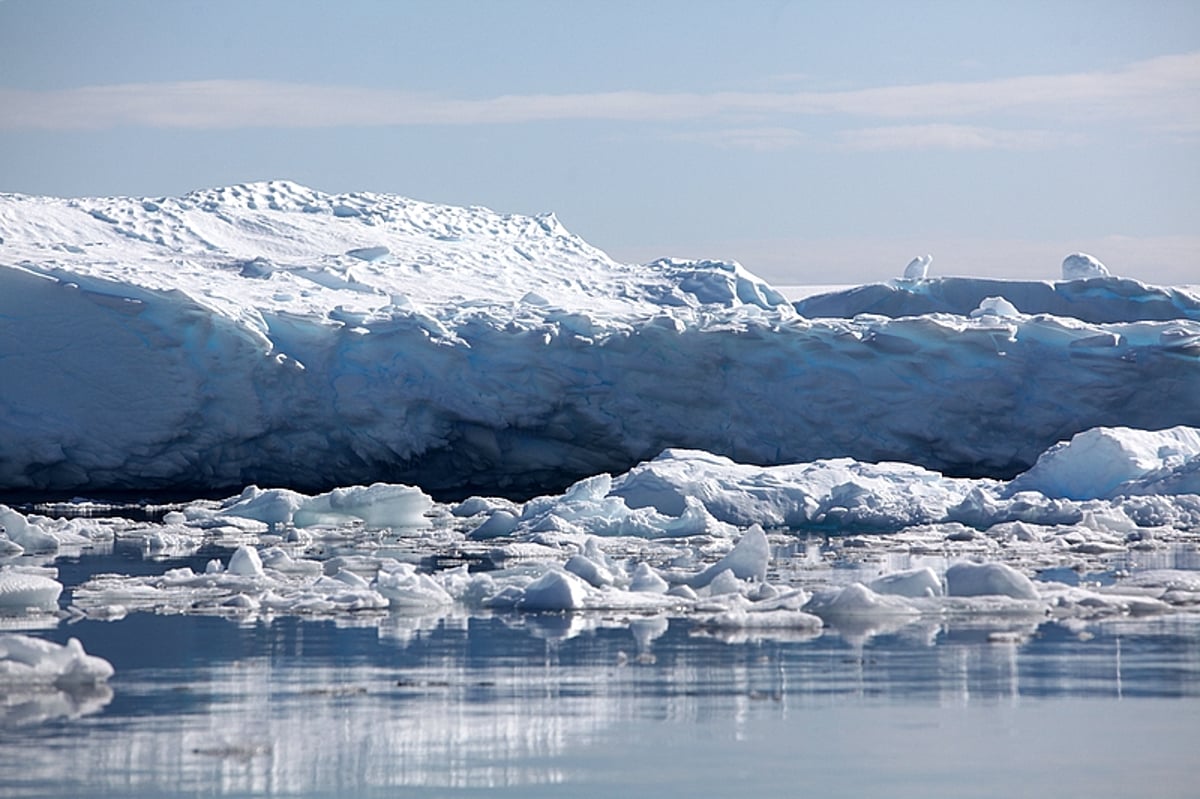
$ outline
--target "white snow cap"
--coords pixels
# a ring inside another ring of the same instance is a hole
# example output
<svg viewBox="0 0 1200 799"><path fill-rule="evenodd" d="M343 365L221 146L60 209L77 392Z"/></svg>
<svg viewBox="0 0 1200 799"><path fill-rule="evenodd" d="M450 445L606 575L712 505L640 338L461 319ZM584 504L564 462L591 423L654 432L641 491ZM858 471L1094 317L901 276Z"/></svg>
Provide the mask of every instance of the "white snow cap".
<svg viewBox="0 0 1200 799"><path fill-rule="evenodd" d="M1086 253L1078 252L1068 255L1064 260L1062 266L1062 280L1075 280L1110 276L1110 272L1098 259Z"/></svg>
<svg viewBox="0 0 1200 799"><path fill-rule="evenodd" d="M918 255L909 262L904 271L903 278L907 280L918 280L926 278L932 261L932 254Z"/></svg>

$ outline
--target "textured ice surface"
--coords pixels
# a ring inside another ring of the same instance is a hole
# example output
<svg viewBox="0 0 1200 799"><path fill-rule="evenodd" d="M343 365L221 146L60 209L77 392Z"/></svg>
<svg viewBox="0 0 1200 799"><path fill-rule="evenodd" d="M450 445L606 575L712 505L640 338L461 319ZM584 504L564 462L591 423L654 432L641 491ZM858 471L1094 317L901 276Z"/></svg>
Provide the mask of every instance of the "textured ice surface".
<svg viewBox="0 0 1200 799"><path fill-rule="evenodd" d="M52 611L58 609L58 599L64 586L55 579L47 575L9 567L0 567L0 615L14 614L32 611Z"/></svg>
<svg viewBox="0 0 1200 799"><path fill-rule="evenodd" d="M0 352L6 365L0 395L0 488L80 493L117 490L235 491L250 483L317 492L345 485L404 482L436 495L501 494L526 496L594 474L623 471L672 447L711 451L746 463L781 464L847 457L863 461L899 460L950 473L1008 477L1028 467L1048 445L1094 426L1200 426L1200 303L1193 296L1107 277L1049 285L919 279L879 290L903 297L904 318L807 319L737 263L664 259L640 266L618 264L564 229L551 215L523 217L371 194L328 195L283 181L196 192L180 198L67 200L0 195ZM904 304L959 285L967 301L915 311ZM970 317L987 297L1003 297L1019 314L983 313ZM281 521L296 513L284 495L262 500Z"/></svg>

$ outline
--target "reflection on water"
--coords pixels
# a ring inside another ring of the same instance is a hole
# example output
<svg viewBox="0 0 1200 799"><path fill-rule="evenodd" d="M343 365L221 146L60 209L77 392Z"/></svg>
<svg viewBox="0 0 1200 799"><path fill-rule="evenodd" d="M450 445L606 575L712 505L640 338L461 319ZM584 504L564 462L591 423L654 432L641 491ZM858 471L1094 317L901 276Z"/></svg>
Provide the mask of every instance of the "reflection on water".
<svg viewBox="0 0 1200 799"><path fill-rule="evenodd" d="M854 795L850 789L913 795L1004 795L1006 779L1054 779L1061 795L1118 795L1135 778L1155 780L1156 796L1184 795L1192 740L1200 730L1200 618L1182 615L1070 625L1016 620L1002 627L943 626L926 622L787 639L714 638L685 620L609 618L597 615L422 619L395 615L362 619L359 626L288 618L242 626L219 618L133 615L116 622L84 621L46 633L60 641L72 636L117 667L110 690L88 697L60 694L8 696L0 708L0 793L29 796L248 795L351 796L392 795L397 787L428 789L432 796L475 787L518 795L612 795L637 788L659 795L728 795L732 784L779 795L802 784L825 795ZM1106 774L1118 744L1125 767L1119 779ZM1048 749L1062 753L1051 776Z"/></svg>

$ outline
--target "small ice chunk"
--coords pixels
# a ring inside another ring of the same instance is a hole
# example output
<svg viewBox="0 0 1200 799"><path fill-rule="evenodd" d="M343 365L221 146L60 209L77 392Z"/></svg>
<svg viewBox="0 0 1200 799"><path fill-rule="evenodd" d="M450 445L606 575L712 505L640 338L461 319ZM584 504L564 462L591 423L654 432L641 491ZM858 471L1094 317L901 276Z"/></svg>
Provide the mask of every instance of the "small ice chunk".
<svg viewBox="0 0 1200 799"><path fill-rule="evenodd" d="M472 539L483 540L505 536L510 534L516 529L518 520L514 514L504 510L496 510L491 516L478 527L469 534Z"/></svg>
<svg viewBox="0 0 1200 799"><path fill-rule="evenodd" d="M9 540L18 545L26 552L45 553L58 551L59 546L58 539L43 530L38 524L30 523L26 517L6 506L0 504L0 529L7 533Z"/></svg>
<svg viewBox="0 0 1200 799"><path fill-rule="evenodd" d="M734 577L743 580L764 581L770 557L770 547L763 528L756 524L751 526L730 552L719 561L690 580L692 587L699 588L706 586L725 570L731 571Z"/></svg>
<svg viewBox="0 0 1200 799"><path fill-rule="evenodd" d="M845 617L860 617L917 615L918 611L902 596L882 595L857 582L840 589L833 589L816 594L804 605L803 610L825 619L835 619Z"/></svg>
<svg viewBox="0 0 1200 799"><path fill-rule="evenodd" d="M615 581L614 577L610 570L601 563L585 555L573 555L566 563L564 567L566 571L576 575L584 580L594 587L599 588L613 585Z"/></svg>
<svg viewBox="0 0 1200 799"><path fill-rule="evenodd" d="M395 609L421 610L439 607L453 603L453 596L429 575L418 573L412 564L400 564L389 570L381 570L375 579L374 589L388 599L389 605Z"/></svg>
<svg viewBox="0 0 1200 799"><path fill-rule="evenodd" d="M668 592L669 585L655 569L645 562L640 562L634 571L629 588L631 591L661 594Z"/></svg>
<svg viewBox="0 0 1200 799"><path fill-rule="evenodd" d="M0 684L52 684L58 686L71 686L95 684L107 680L113 673L113 667L107 660L86 654L78 639L72 638L64 645L28 636L15 634L0 635Z"/></svg>
<svg viewBox="0 0 1200 799"><path fill-rule="evenodd" d="M926 278L932 261L932 255L927 254L917 256L911 260L905 268L903 275L904 280L921 280Z"/></svg>
<svg viewBox="0 0 1200 799"><path fill-rule="evenodd" d="M1110 271L1097 259L1087 253L1078 252L1067 255L1062 264L1062 280L1076 280L1110 276Z"/></svg>
<svg viewBox="0 0 1200 799"><path fill-rule="evenodd" d="M1011 318L1019 316L1021 312L1009 301L1001 296L989 296L980 301L979 306L970 313L971 318L977 318L988 316Z"/></svg>
<svg viewBox="0 0 1200 799"><path fill-rule="evenodd" d="M915 598L944 596L944 591L941 581L930 567L896 572L884 575L871 582L869 586L875 593Z"/></svg>
<svg viewBox="0 0 1200 799"><path fill-rule="evenodd" d="M533 611L562 611L582 609L587 595L587 585L580 577L555 569L549 571L526 586L518 605L522 610Z"/></svg>
<svg viewBox="0 0 1200 799"><path fill-rule="evenodd" d="M0 614L30 611L52 611L58 609L58 600L64 586L56 580L44 575L30 573L14 569L6 568L0 571Z"/></svg>
<svg viewBox="0 0 1200 799"><path fill-rule="evenodd" d="M232 555L226 571L230 574L247 577L262 577L264 573L261 559L256 549L250 546L242 545Z"/></svg>
<svg viewBox="0 0 1200 799"><path fill-rule="evenodd" d="M1038 593L1031 580L1020 572L1004 563L982 563L962 562L953 565L946 570L947 595L965 597L998 595L1019 599L1038 599Z"/></svg>
<svg viewBox="0 0 1200 799"><path fill-rule="evenodd" d="M743 586L742 581L733 573L732 569L725 569L712 578L706 585L707 594L710 596L720 596L734 594L740 594Z"/></svg>

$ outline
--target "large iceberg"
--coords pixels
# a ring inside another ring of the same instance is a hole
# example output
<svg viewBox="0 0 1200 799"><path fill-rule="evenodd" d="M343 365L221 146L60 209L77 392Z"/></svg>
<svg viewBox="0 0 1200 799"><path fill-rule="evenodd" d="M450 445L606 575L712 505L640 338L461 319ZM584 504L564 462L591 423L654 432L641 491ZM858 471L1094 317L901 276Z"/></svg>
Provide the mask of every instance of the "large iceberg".
<svg viewBox="0 0 1200 799"><path fill-rule="evenodd" d="M901 280L870 284L809 296L794 303L797 312L808 317L849 318L864 314L896 318L937 313L968 315L990 297L1002 297L1021 313L1032 315L1045 314L1072 318L1095 325L1124 322L1185 320L1200 322L1200 294L1190 289L1152 286L1133 279L1112 276L1068 279L1057 281L1029 281L947 276L922 280Z"/></svg>
<svg viewBox="0 0 1200 799"><path fill-rule="evenodd" d="M920 317L811 319L799 314L779 293L735 263L665 259L641 266L619 264L567 231L552 215L528 217L422 203L390 195L321 193L289 182L270 182L197 192L178 198L58 199L0 194L0 443L0 490L67 493L166 490L212 494L258 483L308 491L381 481L409 483L441 498L483 493L525 497L598 473L623 471L670 448L695 449L763 466L847 457L863 461L900 460L953 475L1006 477L1027 469L1048 446L1091 427L1120 425L1150 430L1200 422L1200 316L1190 295L1136 288L1113 277L1078 281L1086 295L1068 316L1051 316L1026 298L968 281L965 305ZM1131 290L1119 322L1089 321L1080 307L1097 308ZM904 291L927 297L932 281L910 281ZM1001 314L983 298L1005 296L1014 312ZM286 496L262 500L287 516Z"/></svg>

